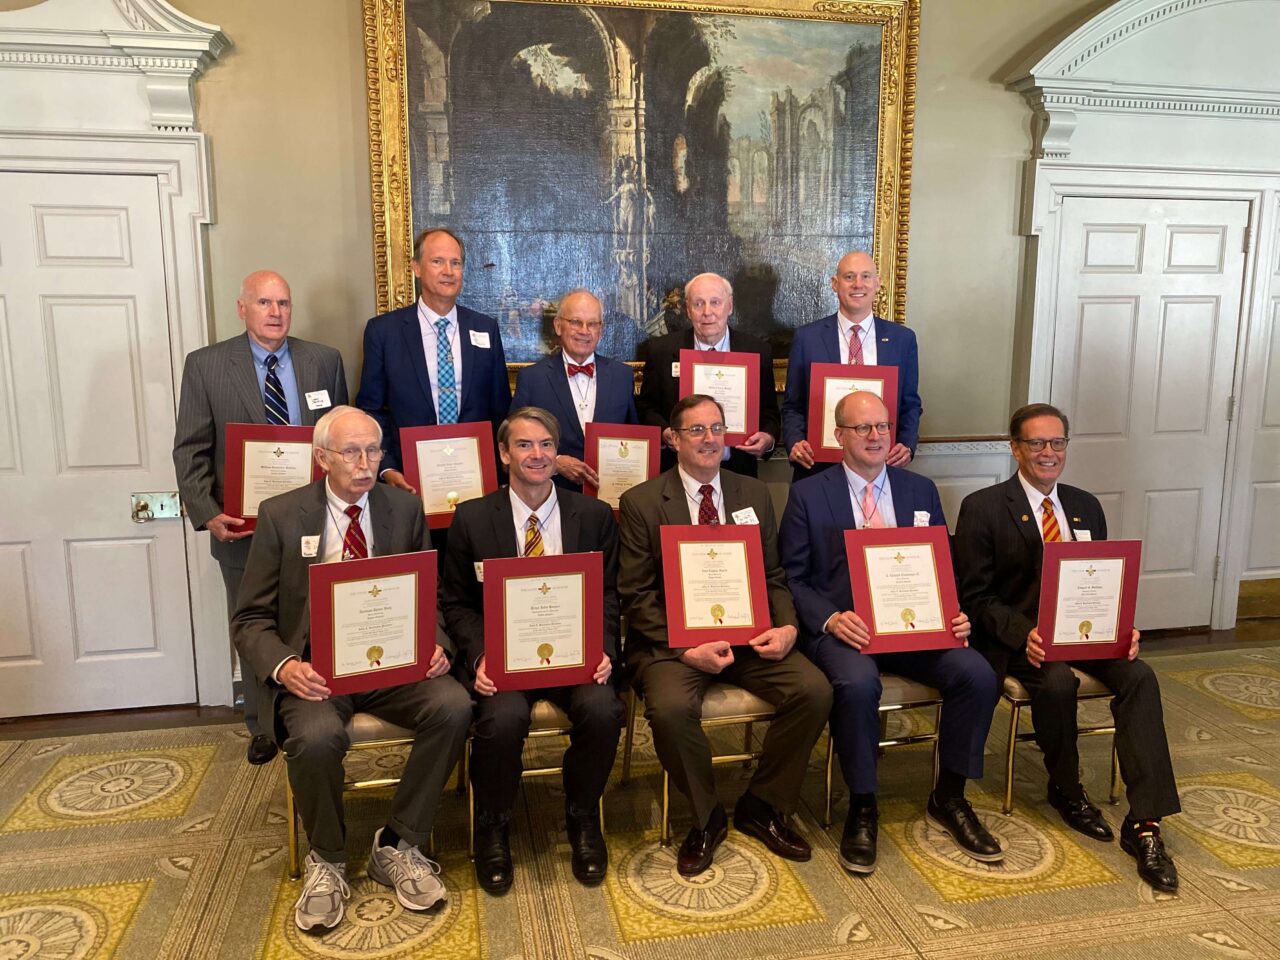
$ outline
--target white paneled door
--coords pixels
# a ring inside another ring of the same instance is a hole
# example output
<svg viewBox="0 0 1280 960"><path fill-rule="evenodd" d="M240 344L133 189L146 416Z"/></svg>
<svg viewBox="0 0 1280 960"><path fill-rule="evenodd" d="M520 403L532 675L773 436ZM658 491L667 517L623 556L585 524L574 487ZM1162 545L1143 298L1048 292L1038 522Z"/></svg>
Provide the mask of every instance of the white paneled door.
<svg viewBox="0 0 1280 960"><path fill-rule="evenodd" d="M174 395L157 182L149 176L0 173L0 505L0 717L193 702L195 677L182 520L132 522L130 493L175 490L171 451L174 423Z"/></svg>
<svg viewBox="0 0 1280 960"><path fill-rule="evenodd" d="M1064 202L1051 392L1052 401L1070 415L1072 436L1065 481L1090 490L1103 502L1111 537L1144 540L1137 624L1143 629L1209 624L1215 583L1233 375L1242 296L1245 233L1250 211L1247 201L1067 198Z"/></svg>

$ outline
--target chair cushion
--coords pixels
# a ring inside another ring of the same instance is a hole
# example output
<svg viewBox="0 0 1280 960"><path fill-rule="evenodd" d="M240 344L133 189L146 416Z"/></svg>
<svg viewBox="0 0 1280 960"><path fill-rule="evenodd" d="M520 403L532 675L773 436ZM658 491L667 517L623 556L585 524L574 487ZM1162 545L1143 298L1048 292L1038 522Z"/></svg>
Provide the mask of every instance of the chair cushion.
<svg viewBox="0 0 1280 960"><path fill-rule="evenodd" d="M881 673L882 692L880 702L881 707L920 702L938 702L942 699L940 693L936 689L909 679L888 673Z"/></svg>
<svg viewBox="0 0 1280 960"><path fill-rule="evenodd" d="M1110 696L1111 692L1107 687L1094 677L1075 668L1071 669L1079 681L1077 696ZM1004 695L1013 700L1025 701L1029 699L1029 694L1024 686L1013 677L1006 675L1004 680L1003 691Z"/></svg>
<svg viewBox="0 0 1280 960"><path fill-rule="evenodd" d="M741 688L727 683L714 682L708 687L703 701L702 716L704 720L714 720L740 716L764 719L773 716L774 708L768 702Z"/></svg>
<svg viewBox="0 0 1280 960"><path fill-rule="evenodd" d="M377 741L402 739L411 741L414 733L409 729L398 726L369 713L356 712L346 726L352 745Z"/></svg>

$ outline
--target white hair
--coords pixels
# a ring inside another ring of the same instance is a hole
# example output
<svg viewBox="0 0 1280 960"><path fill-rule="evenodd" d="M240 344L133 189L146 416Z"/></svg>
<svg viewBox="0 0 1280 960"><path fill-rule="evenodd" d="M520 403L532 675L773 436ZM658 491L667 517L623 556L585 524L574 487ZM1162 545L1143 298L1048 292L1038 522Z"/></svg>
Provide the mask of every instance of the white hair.
<svg viewBox="0 0 1280 960"><path fill-rule="evenodd" d="M375 419L359 408L348 405L338 405L323 415L315 424L312 444L314 449L328 449L330 434L335 423L342 418L350 414L359 414L369 420L377 430L379 444L382 439L382 428Z"/></svg>

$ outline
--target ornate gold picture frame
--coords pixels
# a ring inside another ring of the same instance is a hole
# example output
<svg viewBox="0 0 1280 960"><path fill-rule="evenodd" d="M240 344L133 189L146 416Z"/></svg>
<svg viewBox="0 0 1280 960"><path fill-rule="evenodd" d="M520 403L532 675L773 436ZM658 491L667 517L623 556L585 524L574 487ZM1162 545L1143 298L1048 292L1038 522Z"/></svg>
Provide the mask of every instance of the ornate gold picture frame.
<svg viewBox="0 0 1280 960"><path fill-rule="evenodd" d="M776 356L796 326L830 312L835 302L826 283L845 249L871 248L882 277L878 314L904 322L919 0L749 0L740 4L613 0L586 5L553 0L363 0L377 302L380 312L413 302L412 247L414 232L430 225L454 228L468 243L464 303L500 318L508 359L526 362L545 350L544 308L572 287L585 286L602 296L608 322L602 352L630 360L637 342L678 323L678 286L704 269L723 273L734 283L736 322L774 339Z"/></svg>

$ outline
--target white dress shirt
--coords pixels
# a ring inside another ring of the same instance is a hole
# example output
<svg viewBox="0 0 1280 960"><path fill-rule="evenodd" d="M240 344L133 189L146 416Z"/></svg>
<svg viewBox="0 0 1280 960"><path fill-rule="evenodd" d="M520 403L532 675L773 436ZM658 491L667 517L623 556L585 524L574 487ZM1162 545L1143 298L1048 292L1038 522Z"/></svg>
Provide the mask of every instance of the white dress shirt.
<svg viewBox="0 0 1280 960"><path fill-rule="evenodd" d="M870 314L857 325L840 311L837 316L841 350L840 363L848 363L850 338L856 335L862 344L862 364L867 365L876 365L878 357L877 343L874 324L874 316Z"/></svg>
<svg viewBox="0 0 1280 960"><path fill-rule="evenodd" d="M442 317L431 310L420 298L417 311L434 407L438 416L440 408L438 368L438 335L435 324ZM458 410L461 414L462 382L462 353L456 304L443 318L448 321L446 335L449 341L453 358L454 378Z"/></svg>
<svg viewBox="0 0 1280 960"><path fill-rule="evenodd" d="M585 425L593 420L596 406L597 384L599 369L595 369L595 377L590 377L581 372L569 377L568 368L571 363L578 365L570 356L562 351L562 358L577 417L585 435ZM593 352L581 365L593 364L597 361Z"/></svg>
<svg viewBox="0 0 1280 960"><path fill-rule="evenodd" d="M867 481L842 462L842 466L849 490L857 530L867 527L867 519L862 508L864 492L869 482L872 484L873 498L876 504L874 513L880 520L884 527L898 527L892 499L892 493L886 466L882 468L880 474L872 481Z"/></svg>
<svg viewBox="0 0 1280 960"><path fill-rule="evenodd" d="M1043 505L1046 495L1030 484L1019 469L1018 477L1025 492L1034 515L1037 530L1043 539ZM1066 515L1058 495L1057 483L1046 497L1051 500L1063 541L1070 541L1074 539L1070 525L1069 519Z"/></svg>
<svg viewBox="0 0 1280 960"><path fill-rule="evenodd" d="M702 482L692 477L684 471L682 466L677 466L678 474L685 491L691 523L696 525L699 521L699 512L702 501L702 496L700 489ZM712 498L717 510L718 517L721 524L726 523L726 517L719 472L709 481L713 489Z"/></svg>
<svg viewBox="0 0 1280 960"><path fill-rule="evenodd" d="M727 326L721 340L714 344L704 344L695 334L694 341L695 350L702 351L709 351L713 350L722 351L730 351L730 332Z"/></svg>
<svg viewBox="0 0 1280 960"><path fill-rule="evenodd" d="M515 492L509 488L509 494L512 507L514 525L518 550L523 554L528 520L531 515L537 517L537 524L542 538L544 555L562 555L564 551L559 508L556 487L552 483L549 497L535 510L530 508Z"/></svg>

